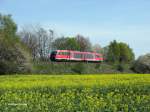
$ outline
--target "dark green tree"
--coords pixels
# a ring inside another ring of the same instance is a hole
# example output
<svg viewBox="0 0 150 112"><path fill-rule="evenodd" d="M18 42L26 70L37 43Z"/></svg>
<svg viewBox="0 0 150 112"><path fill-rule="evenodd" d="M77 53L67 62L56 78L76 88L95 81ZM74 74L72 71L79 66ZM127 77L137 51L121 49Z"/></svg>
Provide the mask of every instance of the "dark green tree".
<svg viewBox="0 0 150 112"><path fill-rule="evenodd" d="M107 57L103 57L110 63L113 64L113 65L115 68L116 69L119 71L123 72L126 68L127 71L130 67L130 65L134 60L134 54L131 48L127 44L122 42L117 42L115 39L113 42L112 41L108 47L108 49L105 55Z"/></svg>
<svg viewBox="0 0 150 112"><path fill-rule="evenodd" d="M118 62L119 60L120 54L120 50L119 45L115 39L114 41L110 43L107 54L107 60L111 62Z"/></svg>
<svg viewBox="0 0 150 112"><path fill-rule="evenodd" d="M134 60L134 54L131 48L125 43L121 43L123 42L119 43L117 44L119 44L120 54L119 58L119 62L123 62L128 63Z"/></svg>
<svg viewBox="0 0 150 112"><path fill-rule="evenodd" d="M58 38L53 42L53 46L55 49L64 50L80 50L80 47L75 38L71 37L66 37L68 38L61 37L63 38Z"/></svg>
<svg viewBox="0 0 150 112"><path fill-rule="evenodd" d="M108 47L107 58L108 61L113 63L117 62L118 63L123 63L121 62L125 63L129 63L134 60L134 54L132 50L129 46L130 45L126 45L128 44L121 42L117 42L115 39L113 42L112 41Z"/></svg>

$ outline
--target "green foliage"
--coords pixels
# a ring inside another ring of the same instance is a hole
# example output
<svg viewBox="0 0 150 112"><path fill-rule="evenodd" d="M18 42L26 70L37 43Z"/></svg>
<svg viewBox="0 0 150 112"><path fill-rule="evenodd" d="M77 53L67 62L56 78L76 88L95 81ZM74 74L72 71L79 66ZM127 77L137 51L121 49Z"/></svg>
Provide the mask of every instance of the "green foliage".
<svg viewBox="0 0 150 112"><path fill-rule="evenodd" d="M0 15L0 24L1 22L0 29L0 74L14 73L18 73L29 72L31 66L29 66L30 64L30 57L28 53L25 49L26 49L22 44L20 41L19 37L16 35L17 27L13 20L12 20L10 15Z"/></svg>
<svg viewBox="0 0 150 112"><path fill-rule="evenodd" d="M121 62L125 63L129 63L133 61L134 59L134 54L131 48L125 43L120 42L119 44L115 39L114 41L110 43L107 54L107 60L110 62L114 62L112 63L116 62L123 63Z"/></svg>
<svg viewBox="0 0 150 112"><path fill-rule="evenodd" d="M80 50L80 47L75 38L66 37L68 38L61 37L63 38L58 38L53 42L53 46L55 49L64 50Z"/></svg>
<svg viewBox="0 0 150 112"><path fill-rule="evenodd" d="M66 50L66 49L69 50L84 51L91 51L92 47L91 49L91 44L88 38L86 38L80 35L75 36L77 37L63 37L55 39L54 43L53 41L53 46L55 49Z"/></svg>
<svg viewBox="0 0 150 112"><path fill-rule="evenodd" d="M119 61L120 51L120 49L118 44L114 39L114 41L110 43L108 53L107 57L108 55L107 60L109 60L111 62L115 62Z"/></svg>
<svg viewBox="0 0 150 112"><path fill-rule="evenodd" d="M119 43L120 50L120 54L119 61L121 62L128 63L133 61L134 59L134 54L131 48L126 44L121 42L122 43Z"/></svg>
<svg viewBox="0 0 150 112"><path fill-rule="evenodd" d="M77 62L53 62L47 61L49 62L45 61L47 62L41 61L34 61L34 68L35 68L33 73L40 74L82 74L80 73L85 74L91 74L108 73L119 73L117 65L113 66L110 64L106 63L102 62L104 63L87 63L81 62L83 63ZM124 71L122 72L127 73L133 73L133 72L129 70L128 65L124 65Z"/></svg>
<svg viewBox="0 0 150 112"><path fill-rule="evenodd" d="M79 50L80 48L80 47L76 40L74 39L76 38L67 38L67 43L66 43L69 50Z"/></svg>
<svg viewBox="0 0 150 112"><path fill-rule="evenodd" d="M83 63L78 63L74 65L72 69L73 72L80 74L84 73L85 69L85 67Z"/></svg>
<svg viewBox="0 0 150 112"><path fill-rule="evenodd" d="M54 40L54 35L52 29L49 34L44 28L40 27L34 32L26 30L23 32L22 36L24 40L22 44L19 37L16 33L17 29L17 25L15 23L12 19L10 15L1 15L0 13L0 74L15 73L24 73L28 72L32 70L31 58L26 47L27 46L30 50L31 55L35 62L41 58L44 62L36 63L34 72L37 73L51 73L55 74L64 73L79 73L77 74L86 73L112 73L125 72L127 67L128 68L130 68L130 64L126 67L126 64L129 64L134 60L134 54L131 48L125 43L120 42L120 43L114 40L108 47L103 48L103 50L99 50L102 48L98 45L92 46L89 39L81 35L78 35L74 37L64 37L58 38ZM97 52L104 54L104 59L106 59L106 62L100 66L98 64L80 63L53 63L49 62L48 57L47 59L49 52L53 49L68 50L87 51L91 51L92 49ZM107 63L107 61L109 62L111 63Z"/></svg>
<svg viewBox="0 0 150 112"><path fill-rule="evenodd" d="M91 112L120 112L118 111L127 112L149 112L150 110L150 81L150 76L148 75L137 74L115 75L109 74L111 75L65 75L61 76L59 75L55 76L51 75L52 76L44 75L36 75L20 76L16 75L12 76L1 76L0 81L0 112L13 112L20 111L25 112L23 111L30 112L70 112L82 111Z"/></svg>
<svg viewBox="0 0 150 112"><path fill-rule="evenodd" d="M105 60L112 64L113 67L114 65L114 69L119 70L117 71L123 72L127 69L126 68L130 69L130 65L134 60L134 54L132 50L127 44L122 42L118 42L115 40L112 42L111 42L109 46L107 47L109 48L105 48L104 57L105 58L107 59Z"/></svg>
<svg viewBox="0 0 150 112"><path fill-rule="evenodd" d="M11 15L1 15L0 13L0 24L1 22L0 29L0 38L1 38L5 39L4 38L8 40L6 41L10 40L11 42L11 39L17 39L16 36L17 26L11 18Z"/></svg>

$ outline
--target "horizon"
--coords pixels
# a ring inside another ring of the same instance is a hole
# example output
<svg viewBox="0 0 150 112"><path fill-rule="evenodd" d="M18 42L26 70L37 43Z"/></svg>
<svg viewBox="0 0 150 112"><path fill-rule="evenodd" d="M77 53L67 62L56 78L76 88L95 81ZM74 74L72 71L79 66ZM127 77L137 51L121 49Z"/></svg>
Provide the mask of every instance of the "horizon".
<svg viewBox="0 0 150 112"><path fill-rule="evenodd" d="M150 52L150 46L149 48L150 40L150 14L149 16L150 9L149 4L150 6L150 1L146 0L140 1L142 0L137 0L129 1L131 0L121 1L117 0L113 1L109 0L105 1L97 0L78 0L74 1L64 0L43 0L45 1L40 0L37 2L36 0L28 1L30 0L23 1L15 0L11 1L7 0L0 0L0 13L5 14L11 14L13 19L17 23L19 30L23 25L34 24L39 24L47 29L53 29L58 35L62 35L70 37L80 34L84 36L89 38L92 44L99 44L103 47L107 45L112 41L115 40L127 43L133 50L135 54L136 58L141 55L143 55Z"/></svg>

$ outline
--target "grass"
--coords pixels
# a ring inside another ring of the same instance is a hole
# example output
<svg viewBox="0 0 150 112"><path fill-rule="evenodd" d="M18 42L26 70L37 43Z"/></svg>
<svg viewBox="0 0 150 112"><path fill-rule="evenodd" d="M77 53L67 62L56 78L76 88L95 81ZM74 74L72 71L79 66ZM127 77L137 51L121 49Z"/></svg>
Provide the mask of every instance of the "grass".
<svg viewBox="0 0 150 112"><path fill-rule="evenodd" d="M127 112L129 111L148 112L150 111L150 74L122 74L96 75L91 75L12 75L0 76L0 111L8 112L25 111L29 112L32 111L38 112L43 111L43 112L47 111L47 112L51 111L55 112L60 111L58 112L65 111L63 112L69 111L67 112L76 111L84 111L93 112L97 111L102 112L114 112L118 111ZM24 103L27 105L18 105ZM10 103L15 105L9 105Z"/></svg>

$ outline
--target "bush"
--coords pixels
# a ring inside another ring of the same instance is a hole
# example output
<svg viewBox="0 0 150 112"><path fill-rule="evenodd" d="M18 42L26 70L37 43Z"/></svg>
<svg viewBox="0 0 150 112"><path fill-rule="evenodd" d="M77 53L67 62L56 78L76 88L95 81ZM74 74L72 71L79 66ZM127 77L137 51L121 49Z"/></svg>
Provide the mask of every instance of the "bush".
<svg viewBox="0 0 150 112"><path fill-rule="evenodd" d="M31 63L30 62L30 56L27 51L26 52L23 48L19 48L22 47L18 45L12 46L7 46L7 47L4 45L5 44L0 42L1 45L0 50L0 74L21 73L26 73L31 71L32 67Z"/></svg>
<svg viewBox="0 0 150 112"><path fill-rule="evenodd" d="M80 74L84 73L85 67L83 63L78 63L74 65L72 69L73 72Z"/></svg>
<svg viewBox="0 0 150 112"><path fill-rule="evenodd" d="M133 70L138 73L150 73L150 53L139 57L135 62L133 65Z"/></svg>
<svg viewBox="0 0 150 112"><path fill-rule="evenodd" d="M30 61L30 56L26 48L21 42L18 36L16 35L17 27L16 25L11 18L11 16L9 15L4 16L0 15L0 23L2 23L2 25L0 27L0 74L20 73L25 73L30 71L32 67Z"/></svg>

